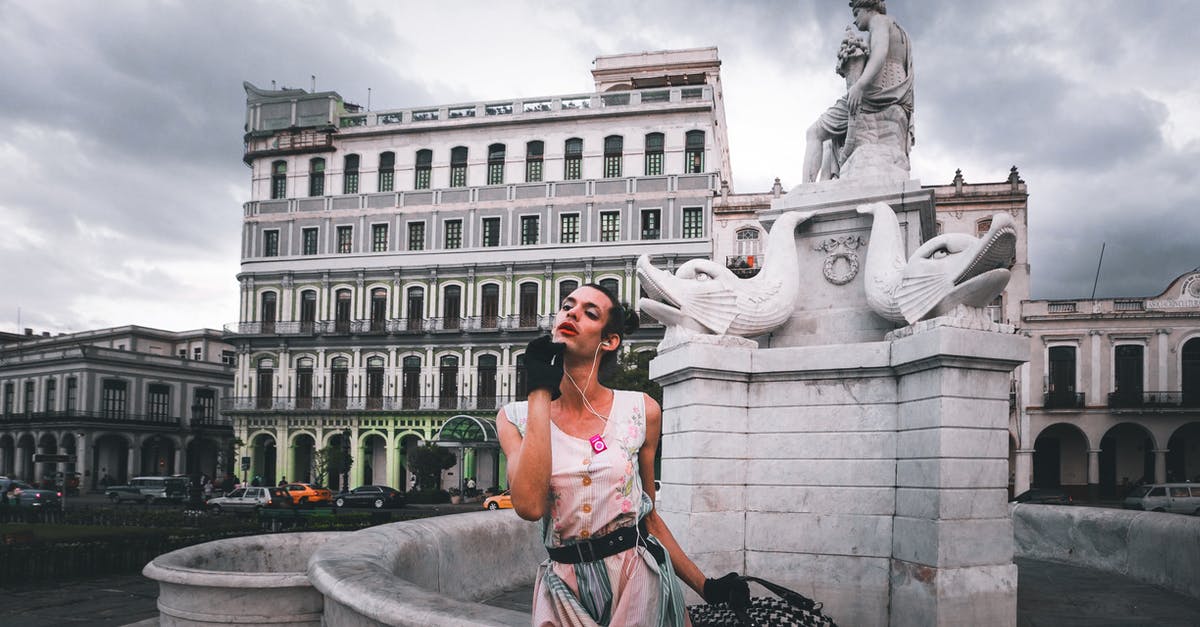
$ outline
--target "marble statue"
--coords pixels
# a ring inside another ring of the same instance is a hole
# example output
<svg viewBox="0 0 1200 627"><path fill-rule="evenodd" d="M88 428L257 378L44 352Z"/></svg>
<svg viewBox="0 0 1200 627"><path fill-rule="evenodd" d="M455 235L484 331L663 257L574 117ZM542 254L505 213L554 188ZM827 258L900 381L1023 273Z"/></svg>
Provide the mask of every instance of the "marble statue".
<svg viewBox="0 0 1200 627"><path fill-rule="evenodd" d="M704 259L693 259L682 264L674 274L654 267L645 254L637 262L637 272L647 296L639 300L640 308L668 326L661 347L667 347L694 336L717 336L747 338L767 333L786 323L794 311L799 284L795 276L798 260L794 231L797 226L810 218L814 212L791 212L783 213L775 222L766 242L765 260L759 273L751 278L739 278L723 265Z"/></svg>
<svg viewBox="0 0 1200 627"><path fill-rule="evenodd" d="M955 311L961 305L974 308L983 308L992 302L1007 286L1016 247L1016 225L1008 213L994 213L989 231L979 238L964 233L950 233L936 236L925 242L906 260L900 225L890 205L878 202L857 207L858 213L874 215L864 272L864 287L868 304L875 313L888 320L900 324L909 324Z"/></svg>
<svg viewBox="0 0 1200 627"><path fill-rule="evenodd" d="M850 4L857 29L869 34L866 42L848 29L839 51L838 73L846 79L847 93L817 119L807 131L803 178L805 183L815 182L818 178L865 179L892 181L908 180L909 171L909 150L913 142L913 68L910 39L905 31L887 14L884 0L852 0ZM822 170L822 160L826 141L832 146L828 167Z"/></svg>

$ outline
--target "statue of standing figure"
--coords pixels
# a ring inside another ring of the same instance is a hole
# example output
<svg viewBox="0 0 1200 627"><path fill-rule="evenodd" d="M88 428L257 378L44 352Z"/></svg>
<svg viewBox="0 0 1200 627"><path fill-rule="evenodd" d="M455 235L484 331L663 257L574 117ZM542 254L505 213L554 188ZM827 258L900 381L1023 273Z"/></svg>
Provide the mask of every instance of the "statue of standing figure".
<svg viewBox="0 0 1200 627"><path fill-rule="evenodd" d="M913 142L913 70L910 39L905 31L887 14L884 0L850 0L856 28L869 34L866 42L848 28L839 51L838 73L846 79L847 93L817 119L807 131L803 176L806 183L833 178L869 178L888 180L906 180L909 176L909 150ZM822 169L825 142L831 145L831 157Z"/></svg>

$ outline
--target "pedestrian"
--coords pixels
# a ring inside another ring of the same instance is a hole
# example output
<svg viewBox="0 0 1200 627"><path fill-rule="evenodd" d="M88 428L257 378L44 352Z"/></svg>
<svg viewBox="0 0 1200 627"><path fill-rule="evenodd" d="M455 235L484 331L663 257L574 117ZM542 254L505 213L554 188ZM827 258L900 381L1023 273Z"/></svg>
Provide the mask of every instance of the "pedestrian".
<svg viewBox="0 0 1200 627"><path fill-rule="evenodd" d="M286 476L283 476L278 483L278 487L283 487L287 485L288 483Z"/></svg>
<svg viewBox="0 0 1200 627"><path fill-rule="evenodd" d="M588 283L567 295L555 316L552 334L530 342L524 354L529 400L506 404L498 413L499 440L507 457L512 503L518 515L525 520L542 520L549 559L541 564L535 579L532 608L533 624L686 625L688 620L680 579L710 603L729 603L735 610L749 606L749 586L734 573L710 579L687 557L654 507L654 460L661 434L662 412L657 402L642 392L609 389L598 382L597 362L603 371L614 365L624 336L638 328L638 314L601 286Z"/></svg>
<svg viewBox="0 0 1200 627"><path fill-rule="evenodd" d="M257 487L261 485L261 476L257 475L254 475L251 481L251 486L253 487Z"/></svg>
<svg viewBox="0 0 1200 627"><path fill-rule="evenodd" d="M470 497L474 497L476 494L476 482L473 476L467 480L466 486L467 492L466 496Z"/></svg>
<svg viewBox="0 0 1200 627"><path fill-rule="evenodd" d="M415 473L411 473L410 476L410 491L415 491L417 487L417 477Z"/></svg>
<svg viewBox="0 0 1200 627"><path fill-rule="evenodd" d="M213 482L207 479L203 485L203 494L206 501L212 498L214 490Z"/></svg>

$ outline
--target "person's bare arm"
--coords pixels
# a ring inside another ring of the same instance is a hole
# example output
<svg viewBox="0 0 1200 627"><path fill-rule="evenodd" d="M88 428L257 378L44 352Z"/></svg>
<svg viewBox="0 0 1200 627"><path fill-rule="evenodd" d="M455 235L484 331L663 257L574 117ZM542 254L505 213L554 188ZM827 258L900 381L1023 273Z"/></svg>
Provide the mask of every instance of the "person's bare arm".
<svg viewBox="0 0 1200 627"><path fill-rule="evenodd" d="M524 438L515 426L508 421L503 409L498 413L497 420L499 441L507 459L507 474L513 507L520 517L527 520L538 520L544 517L548 510L549 490L551 469L550 418L550 392L541 388L528 392L528 418Z"/></svg>
<svg viewBox="0 0 1200 627"><path fill-rule="evenodd" d="M657 538L668 553L677 576L698 594L703 596L704 592L705 575L687 556L655 509L644 518L648 532ZM654 461L661 434L662 412L657 402L647 395L645 399L646 409L646 439L639 453L639 470L644 490L653 501L655 497L654 474Z"/></svg>
<svg viewBox="0 0 1200 627"><path fill-rule="evenodd" d="M847 95L847 103L850 113L857 113L866 87L872 83L878 75L886 60L890 45L890 18L881 14L877 14L871 17L869 24L869 55L861 75L849 89Z"/></svg>

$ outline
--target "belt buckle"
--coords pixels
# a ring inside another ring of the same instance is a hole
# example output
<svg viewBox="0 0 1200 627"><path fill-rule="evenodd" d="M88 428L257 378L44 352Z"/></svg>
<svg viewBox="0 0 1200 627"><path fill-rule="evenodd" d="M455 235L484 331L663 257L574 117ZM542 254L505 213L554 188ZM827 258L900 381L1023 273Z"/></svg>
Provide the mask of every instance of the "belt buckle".
<svg viewBox="0 0 1200 627"><path fill-rule="evenodd" d="M594 561L593 559L589 559L589 557L592 552L590 542L579 542L574 545L578 554L580 559L580 563ZM586 544L588 550L587 552L589 555L585 556L583 548Z"/></svg>

